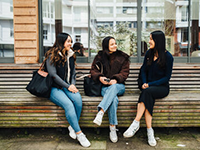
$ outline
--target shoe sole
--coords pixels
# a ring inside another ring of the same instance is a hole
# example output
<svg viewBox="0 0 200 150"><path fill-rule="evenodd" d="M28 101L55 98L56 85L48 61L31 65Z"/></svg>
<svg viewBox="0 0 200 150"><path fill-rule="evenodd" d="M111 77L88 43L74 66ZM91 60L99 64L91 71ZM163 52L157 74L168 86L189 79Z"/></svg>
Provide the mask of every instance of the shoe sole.
<svg viewBox="0 0 200 150"><path fill-rule="evenodd" d="M70 137L75 140L76 138L77 137L73 137L73 136L69 134Z"/></svg>
<svg viewBox="0 0 200 150"><path fill-rule="evenodd" d="M153 144L151 144L148 142L149 145L153 147L157 145L157 143Z"/></svg>
<svg viewBox="0 0 200 150"><path fill-rule="evenodd" d="M112 140L110 135L109 135L111 142L116 143L118 140L118 136L116 140Z"/></svg>
<svg viewBox="0 0 200 150"><path fill-rule="evenodd" d="M138 131L140 127L136 128L136 130L134 134L129 136L127 136L124 134L122 135L126 138L129 138L134 136L137 131Z"/></svg>
<svg viewBox="0 0 200 150"><path fill-rule="evenodd" d="M117 139L116 141L110 139L111 141L111 142L115 143L119 140Z"/></svg>
<svg viewBox="0 0 200 150"><path fill-rule="evenodd" d="M97 121L98 120L93 120L93 124L94 123L99 126L101 125L101 122Z"/></svg>
<svg viewBox="0 0 200 150"><path fill-rule="evenodd" d="M89 146L85 146L80 143L82 147L87 148L91 146L91 143Z"/></svg>

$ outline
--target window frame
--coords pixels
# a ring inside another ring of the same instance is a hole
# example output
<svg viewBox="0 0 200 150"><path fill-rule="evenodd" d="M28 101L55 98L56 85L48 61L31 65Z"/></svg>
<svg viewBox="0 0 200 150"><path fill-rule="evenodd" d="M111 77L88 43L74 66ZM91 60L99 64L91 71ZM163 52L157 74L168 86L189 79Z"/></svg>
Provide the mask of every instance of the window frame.
<svg viewBox="0 0 200 150"><path fill-rule="evenodd" d="M138 53L137 57L130 57L131 62L134 63L142 63L144 58L144 56L141 56L141 40L142 36L141 32L141 25L142 25L141 21L142 5L140 0L137 0L137 26L136 24L137 32L137 41L138 41L137 45L138 49ZM200 63L200 60L199 62L198 58L191 58L189 54L187 55L189 56L184 56L180 57L174 56L174 62L177 63L191 63L196 62ZM186 22L189 22L191 21L190 14L191 8L190 10L191 4L190 6L191 0L188 0L188 5L186 7L187 11L186 9L187 20L190 20ZM190 24L188 23L189 26L186 27L188 35L187 34L188 40L189 42L190 40L190 35L191 33L189 28L190 26ZM92 62L94 56L89 55L87 59L88 61L86 62ZM88 22L92 21L90 19L90 13L89 13L88 13L88 21ZM88 28L88 36L90 36L90 31ZM187 47L187 52L190 53L190 49L188 48ZM134 8L136 6L129 6ZM90 12L90 9L90 8L87 9L89 10L87 11ZM146 8L146 13L148 10L148 8ZM89 8L90 6L89 3L88 5L88 6ZM90 3L90 0L87 2ZM132 22L132 20L129 21ZM182 13L181 16L182 18ZM182 40L182 35L181 38ZM41 55L40 57L42 57ZM79 59L78 57L77 59ZM78 62L80 62L79 60ZM97 25L98 27L98 24ZM181 32L182 34L182 31ZM89 49L89 46L88 47Z"/></svg>

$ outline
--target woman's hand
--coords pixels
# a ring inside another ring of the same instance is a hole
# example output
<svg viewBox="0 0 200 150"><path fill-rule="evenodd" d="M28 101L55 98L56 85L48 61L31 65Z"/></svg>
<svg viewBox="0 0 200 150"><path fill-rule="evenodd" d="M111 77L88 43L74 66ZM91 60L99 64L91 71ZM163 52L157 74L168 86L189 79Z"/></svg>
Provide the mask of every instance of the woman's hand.
<svg viewBox="0 0 200 150"><path fill-rule="evenodd" d="M112 79L113 80L109 80L111 81L107 83L110 85L112 85L117 83L117 80L116 79Z"/></svg>
<svg viewBox="0 0 200 150"><path fill-rule="evenodd" d="M148 83L144 83L142 86L142 89L145 89L149 87Z"/></svg>
<svg viewBox="0 0 200 150"><path fill-rule="evenodd" d="M110 83L104 80L108 78L104 77L100 76L102 77L99 77L100 82L105 85L108 85Z"/></svg>
<svg viewBox="0 0 200 150"><path fill-rule="evenodd" d="M73 93L77 93L78 91L78 90L75 86L74 84L71 84L68 89L70 91Z"/></svg>

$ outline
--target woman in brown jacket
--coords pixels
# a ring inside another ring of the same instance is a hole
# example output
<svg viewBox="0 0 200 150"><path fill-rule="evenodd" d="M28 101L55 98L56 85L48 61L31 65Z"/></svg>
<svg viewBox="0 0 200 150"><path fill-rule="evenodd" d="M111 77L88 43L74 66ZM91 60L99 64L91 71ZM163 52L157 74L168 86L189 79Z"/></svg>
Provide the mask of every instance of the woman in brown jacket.
<svg viewBox="0 0 200 150"><path fill-rule="evenodd" d="M109 37L104 38L102 44L102 46L103 50L98 52L92 64L91 71L91 75L94 80L97 81L99 80L103 85L102 87L101 94L104 97L98 106L98 112L93 122L98 125L100 126L101 125L103 116L106 111L108 111L108 114L110 126L110 140L115 143L118 139L116 132L116 125L118 124L117 119L118 96L123 95L125 91L125 87L124 83L127 78L129 74L129 56L123 52L117 49L116 41L113 37L107 36ZM103 73L100 72L96 66L96 64L98 65L99 63L103 65Z"/></svg>

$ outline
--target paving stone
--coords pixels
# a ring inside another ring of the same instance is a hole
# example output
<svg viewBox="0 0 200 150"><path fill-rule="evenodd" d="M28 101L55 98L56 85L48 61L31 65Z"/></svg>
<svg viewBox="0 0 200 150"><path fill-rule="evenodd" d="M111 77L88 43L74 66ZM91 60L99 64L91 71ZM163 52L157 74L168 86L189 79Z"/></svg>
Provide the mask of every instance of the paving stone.
<svg viewBox="0 0 200 150"><path fill-rule="evenodd" d="M92 145L88 148L85 148L80 145L78 141L70 138L67 130L66 134L62 134L61 130L54 129L25 129L27 130L21 129L7 129L3 128L5 129L0 129L0 150L85 150L83 149L92 150L151 150L158 150L162 149L166 150L173 149L180 150L184 149L188 150L192 149L193 150L200 150L200 128L171 128L166 133L166 128L154 128L155 136L157 140L157 145L154 147L149 146L147 142L146 128L141 128L133 137L129 138L123 138L123 132L127 129L123 128L120 128L118 134L118 139L119 139L117 143L112 143L109 138L109 128L102 128L97 132L95 132L94 128L83 128L84 133L90 141Z"/></svg>

